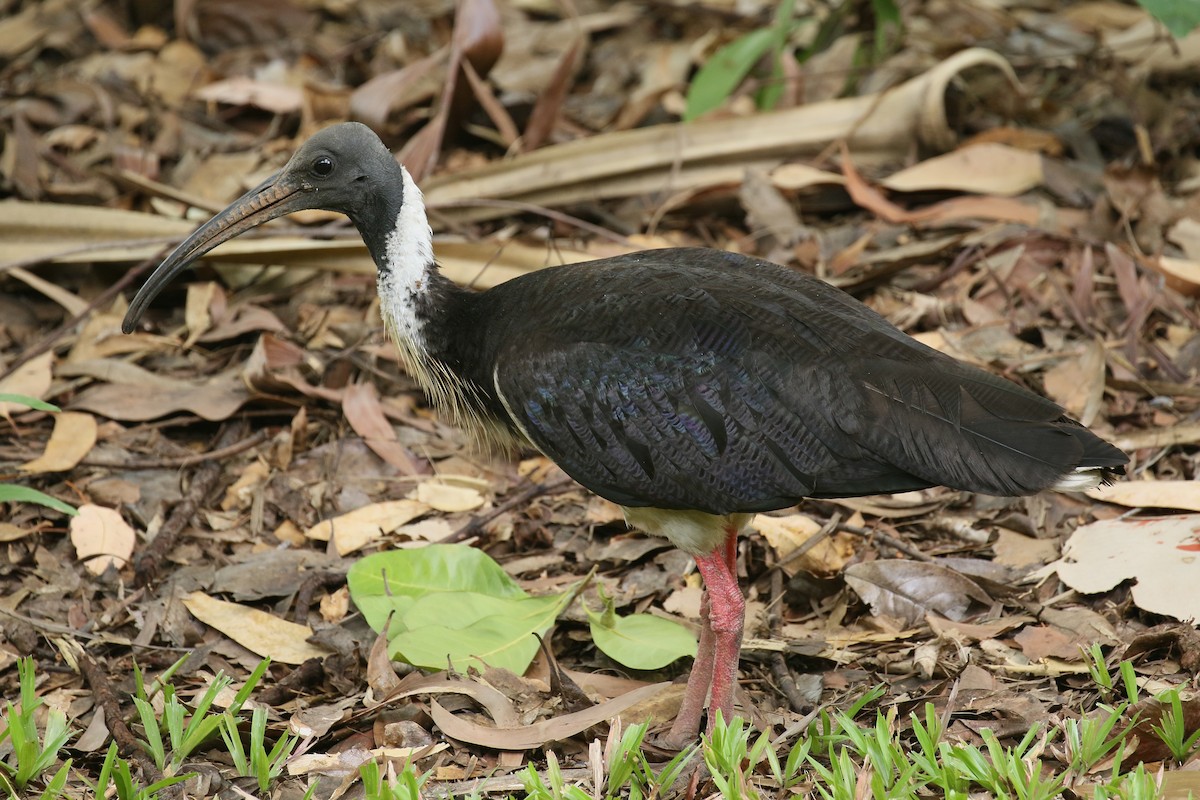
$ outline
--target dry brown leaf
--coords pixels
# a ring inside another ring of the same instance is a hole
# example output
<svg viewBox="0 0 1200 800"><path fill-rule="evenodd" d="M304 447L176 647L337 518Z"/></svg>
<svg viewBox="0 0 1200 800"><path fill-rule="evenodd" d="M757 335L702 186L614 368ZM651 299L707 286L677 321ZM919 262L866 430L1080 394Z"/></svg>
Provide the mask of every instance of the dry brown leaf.
<svg viewBox="0 0 1200 800"><path fill-rule="evenodd" d="M245 466L238 477L227 489L224 497L220 503L220 508L225 511L237 509L247 509L253 504L255 495L271 476L271 467L262 460L254 460Z"/></svg>
<svg viewBox="0 0 1200 800"><path fill-rule="evenodd" d="M74 412L64 412L54 416L54 429L42 455L20 466L23 471L31 473L59 472L72 469L88 454L96 442L98 428L94 417L90 414Z"/></svg>
<svg viewBox="0 0 1200 800"><path fill-rule="evenodd" d="M1044 385L1047 394L1085 426L1091 426L1101 410L1105 385L1105 353L1102 343L1096 339L1085 342L1080 353L1066 358L1047 371L1044 376Z"/></svg>
<svg viewBox="0 0 1200 800"><path fill-rule="evenodd" d="M91 574L98 575L103 573L111 566L118 570L124 567L132 554L137 535L116 510L85 503L77 509L79 513L70 520L70 536L78 557Z"/></svg>
<svg viewBox="0 0 1200 800"><path fill-rule="evenodd" d="M1200 595L1195 592L1197 563L1200 559L1200 515L1182 515L1171 517L1107 520L1079 527L1066 542L1061 560L1050 566L1065 584L1085 594L1108 591L1127 580L1135 580L1131 593L1135 604L1144 610L1184 621L1200 619Z"/></svg>
<svg viewBox="0 0 1200 800"><path fill-rule="evenodd" d="M753 232L764 231L770 235L776 246L789 247L804 238L808 230L801 221L796 209L763 170L747 170L739 192L739 200L747 215L747 220Z"/></svg>
<svg viewBox="0 0 1200 800"><path fill-rule="evenodd" d="M352 429L361 436L368 447L385 461L398 469L404 475L416 475L426 471L426 467L405 447L397 439L396 434L380 406L378 393L373 382L364 382L347 385L342 394L342 410Z"/></svg>
<svg viewBox="0 0 1200 800"><path fill-rule="evenodd" d="M50 2L36 4L24 7L18 11L10 11L0 22L0 56L6 61L29 49L57 28L59 23L58 14L71 6L63 0L51 0Z"/></svg>
<svg viewBox="0 0 1200 800"><path fill-rule="evenodd" d="M449 48L442 48L431 55L411 63L400 69L376 75L354 89L350 97L350 109L352 117L365 123L377 130L385 130L389 114L426 102L438 95L444 79L444 68L449 56Z"/></svg>
<svg viewBox="0 0 1200 800"><path fill-rule="evenodd" d="M644 687L585 710L518 727L493 727L482 725L452 714L435 701L431 701L431 713L435 723L449 737L485 747L506 750L528 750L542 747L551 742L567 739L597 724L613 719L631 707L649 700L673 687L671 683L665 682Z"/></svg>
<svg viewBox="0 0 1200 800"><path fill-rule="evenodd" d="M294 776L315 774L344 779L358 775L358 770L365 762L373 760L374 756L369 751L357 746L330 753L303 753L287 759L288 774Z"/></svg>
<svg viewBox="0 0 1200 800"><path fill-rule="evenodd" d="M221 205L240 195L258 180L250 178L261 162L262 154L256 148L244 151L229 153L216 153L208 155L188 177L181 187L184 191Z"/></svg>
<svg viewBox="0 0 1200 800"><path fill-rule="evenodd" d="M1057 658L1067 660L1078 660L1080 656L1080 645L1088 643L1067 635L1064 631L1052 626L1026 626L1013 637L1014 640L1028 658L1033 661L1039 661L1048 658Z"/></svg>
<svg viewBox="0 0 1200 800"><path fill-rule="evenodd" d="M192 283L188 285L185 306L185 323L188 333L183 347L191 348L211 326L213 322L210 309L220 289L216 283L211 282Z"/></svg>
<svg viewBox="0 0 1200 800"><path fill-rule="evenodd" d="M1146 448L1158 448L1184 444L1192 444L1200 442L1200 423L1190 423L1182 422L1166 428L1132 432L1112 437L1111 441L1117 447L1122 450L1128 451Z"/></svg>
<svg viewBox="0 0 1200 800"><path fill-rule="evenodd" d="M211 342L222 341L238 337L251 332L261 332L284 333L288 329L271 311L256 305L244 304L238 306L216 319L210 329L198 338L200 342Z"/></svg>
<svg viewBox="0 0 1200 800"><path fill-rule="evenodd" d="M378 748L367 750L355 746L338 752L324 753L304 753L287 759L288 775L327 775L349 780L358 776L359 769L365 762L374 760L401 763L408 763L447 750L449 745L444 742L435 745L403 748Z"/></svg>
<svg viewBox="0 0 1200 800"><path fill-rule="evenodd" d="M821 531L822 525L812 518L804 514L792 514L781 517L759 514L752 520L752 527L760 533L774 549L778 560L787 562L784 567L786 573L792 575L800 569L817 574L832 574L841 570L854 552L851 541L834 536L824 539L803 555L794 559L788 559L788 555Z"/></svg>
<svg viewBox="0 0 1200 800"><path fill-rule="evenodd" d="M178 346L177 342L145 333L121 334L120 329L122 314L112 313L93 313L87 319L64 362L71 363L106 359L112 356L141 352L172 349Z"/></svg>
<svg viewBox="0 0 1200 800"><path fill-rule="evenodd" d="M416 673L402 683L400 687L387 698L391 701L420 694L457 694L470 697L482 706L493 720L503 727L512 727L520 724L520 718L512 702L503 692L481 680L466 680L448 677L445 671L427 676L420 676Z"/></svg>
<svg viewBox="0 0 1200 800"><path fill-rule="evenodd" d="M1184 259L1165 256L1160 256L1156 259L1150 259L1150 263L1164 276L1167 284L1180 293L1190 296L1200 295L1200 261L1193 259Z"/></svg>
<svg viewBox="0 0 1200 800"><path fill-rule="evenodd" d="M1021 194L1040 185L1043 179L1042 160L1039 154L995 143L989 143L960 148L950 153L932 158L900 171L881 181L882 186L894 191L911 192L930 190L955 190L980 194L1010 196Z"/></svg>
<svg viewBox="0 0 1200 800"><path fill-rule="evenodd" d="M541 146L550 136L561 112L562 106L579 65L579 57L583 43L581 39L576 39L563 54L546 88L537 94L537 100L528 120L522 141L523 149L534 150Z"/></svg>
<svg viewBox="0 0 1200 800"><path fill-rule="evenodd" d="M1108 51L1130 64L1137 73L1151 73L1169 75L1193 70L1200 61L1200 29L1195 30L1181 40L1164 34L1160 23L1147 13L1140 22L1124 30L1105 37L1105 46Z"/></svg>
<svg viewBox="0 0 1200 800"><path fill-rule="evenodd" d="M1021 626L1034 621L1033 617L1025 615L1007 615L994 620L977 623L970 623L945 619L935 614L929 614L926 619L935 635L942 637L951 637L963 641L978 641L994 639Z"/></svg>
<svg viewBox="0 0 1200 800"><path fill-rule="evenodd" d="M7 274L20 280L58 304L73 317L79 316L87 311L90 303L58 285L20 268L15 267L8 270Z"/></svg>
<svg viewBox="0 0 1200 800"><path fill-rule="evenodd" d="M383 698L389 698L392 692L401 684L401 680L396 673L388 653L388 630L390 626L391 617L389 615L389 625L385 626L375 637L368 655L366 675L368 686L373 696L364 702L368 707Z"/></svg>
<svg viewBox="0 0 1200 800"><path fill-rule="evenodd" d="M1021 568L1030 568L1048 563L1058 558L1060 554L1056 540L1036 539L1001 527L993 547L996 563Z"/></svg>
<svg viewBox="0 0 1200 800"><path fill-rule="evenodd" d="M847 584L871 607L874 614L890 616L902 620L907 625L915 625L932 611L953 621L965 618L972 601L990 606L992 599L977 584L954 570L931 563L896 559L883 559L848 566L844 573Z"/></svg>
<svg viewBox="0 0 1200 800"><path fill-rule="evenodd" d="M1188 259L1194 262L1200 261L1200 220L1184 217L1176 222L1166 233L1167 238L1181 248Z"/></svg>
<svg viewBox="0 0 1200 800"><path fill-rule="evenodd" d="M1074 606L1067 608L1043 607L1039 614L1039 621L1070 632L1086 641L1106 644L1115 644L1122 643L1122 638L1113 626L1113 622L1093 609L1080 606Z"/></svg>
<svg viewBox="0 0 1200 800"><path fill-rule="evenodd" d="M16 369L12 374L0 381L0 394L18 394L40 399L45 398L51 386L52 376L53 352L47 352L31 359ZM23 404L0 401L0 417L29 410L29 406Z"/></svg>
<svg viewBox="0 0 1200 800"><path fill-rule="evenodd" d="M303 90L299 87L276 82L263 81L244 76L237 76L211 83L194 91L193 96L197 99L212 102L244 106L253 106L275 114L286 114L299 111L303 98Z"/></svg>
<svg viewBox="0 0 1200 800"><path fill-rule="evenodd" d="M222 421L238 410L251 397L240 376L240 367L194 384L179 381L176 386L166 387L154 379L153 374L132 365L125 365L148 375L149 379L143 383L134 382L93 386L81 393L72 404L73 408L88 410L115 420L126 421L146 421L182 411L189 411L209 421ZM147 391L147 386L158 386L154 391Z"/></svg>
<svg viewBox="0 0 1200 800"><path fill-rule="evenodd" d="M202 622L214 628L257 655L287 664L300 664L311 658L322 658L332 653L327 649L305 641L314 634L310 627L289 622L257 609L216 599L198 590L183 597L183 603L190 613Z"/></svg>
<svg viewBox="0 0 1200 800"><path fill-rule="evenodd" d="M310 528L304 534L309 540L332 541L339 554L344 555L355 551L412 520L429 512L430 506L417 500L403 499L372 504L321 522Z"/></svg>
<svg viewBox="0 0 1200 800"><path fill-rule="evenodd" d="M1036 206L1010 197L986 196L953 198L919 209L910 211L890 200L879 190L865 181L858 172L843 143L842 164L847 190L855 203L891 224L941 225L963 220L976 219L1016 223L1058 232L1068 231L1087 223L1086 214L1068 209L1058 209L1053 218L1043 219L1042 211Z"/></svg>
<svg viewBox="0 0 1200 800"><path fill-rule="evenodd" d="M787 163L779 166L770 171L770 178L773 185L778 189L795 191L817 187L844 186L846 182L845 178L839 174L818 169L809 165L800 163Z"/></svg>
<svg viewBox="0 0 1200 800"><path fill-rule="evenodd" d="M1163 508L1180 509L1200 512L1200 481L1192 480L1139 480L1121 482L1088 490L1087 495L1093 499L1133 508Z"/></svg>
<svg viewBox="0 0 1200 800"><path fill-rule="evenodd" d="M429 507L444 513L458 513L473 510L483 505L486 500L480 490L451 479L451 476L442 476L421 482L416 489L416 499Z"/></svg>
<svg viewBox="0 0 1200 800"><path fill-rule="evenodd" d="M0 542L12 542L31 535L37 532L37 528L25 528L6 522L0 522Z"/></svg>

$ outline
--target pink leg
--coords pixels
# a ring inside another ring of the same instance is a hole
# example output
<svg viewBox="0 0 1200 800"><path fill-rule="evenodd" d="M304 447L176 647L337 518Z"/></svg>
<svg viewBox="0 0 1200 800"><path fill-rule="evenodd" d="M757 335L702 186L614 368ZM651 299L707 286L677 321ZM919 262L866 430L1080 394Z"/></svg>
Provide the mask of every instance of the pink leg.
<svg viewBox="0 0 1200 800"><path fill-rule="evenodd" d="M705 583L705 592L701 608L701 633L696 660L690 674L682 706L669 735L670 741L682 745L694 740L698 730L700 715L711 684L712 695L708 727L710 734L715 720L715 711L719 709L727 721L732 714L733 688L737 674L744 618L745 603L736 579L736 554L737 528L728 528L725 542L706 555L696 557L697 566Z"/></svg>
<svg viewBox="0 0 1200 800"><path fill-rule="evenodd" d="M714 633L710 624L710 602L708 590L704 589L700 611L701 626L696 658L690 673L682 704L668 737L670 743L682 747L695 740L699 727L700 720L712 680L714 661Z"/></svg>
<svg viewBox="0 0 1200 800"><path fill-rule="evenodd" d="M713 553L697 559L697 566L708 588L711 600L710 623L715 637L715 649L711 696L707 730L711 734L715 721L715 713L719 710L727 722L733 715L733 690L737 678L745 611L745 601L737 581L735 565L737 528L729 528L723 554L719 546Z"/></svg>

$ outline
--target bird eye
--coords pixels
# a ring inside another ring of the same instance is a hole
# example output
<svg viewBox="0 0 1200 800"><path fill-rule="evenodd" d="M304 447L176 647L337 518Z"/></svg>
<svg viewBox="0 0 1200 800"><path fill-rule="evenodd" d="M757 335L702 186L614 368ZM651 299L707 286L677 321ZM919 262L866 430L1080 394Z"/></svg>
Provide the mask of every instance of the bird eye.
<svg viewBox="0 0 1200 800"><path fill-rule="evenodd" d="M333 160L327 156L321 156L314 160L311 166L311 170L313 174L319 177L327 177L333 172L334 166Z"/></svg>

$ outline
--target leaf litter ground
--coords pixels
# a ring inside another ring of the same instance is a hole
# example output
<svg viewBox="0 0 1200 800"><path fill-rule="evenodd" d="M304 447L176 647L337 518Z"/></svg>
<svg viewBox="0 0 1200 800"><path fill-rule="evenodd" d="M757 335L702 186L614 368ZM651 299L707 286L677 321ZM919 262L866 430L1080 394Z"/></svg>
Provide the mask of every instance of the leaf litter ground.
<svg viewBox="0 0 1200 800"><path fill-rule="evenodd" d="M868 71L856 65L870 22L851 13L828 24L834 42L783 74L780 111L754 111L755 71L716 114L679 127L689 74L717 46L770 23L769 3L702 7L578 5L578 19L531 2L449 4L199 2L176 18L101 2L82 15L66 0L12 4L0 26L4 112L0 394L27 394L65 407L58 415L3 402L2 484L37 488L82 509L74 518L27 503L7 503L0 530L9 557L0 569L0 675L6 697L17 697L16 657L36 657L41 695L79 732L66 749L82 775L94 775L112 738L133 757L132 663L153 676L190 651L175 680L183 696L199 695L217 670L243 680L267 653L275 659L257 699L271 709L272 729L311 734L308 757L278 788L291 797L319 773L331 789L367 750L418 753L436 785L466 790L462 781L544 763L547 742L565 767L583 767L608 718L670 720L688 659L662 670L632 671L596 649L582 602L568 603L523 676L492 668L482 679L423 673L393 663L350 600L345 575L366 553L452 542L485 550L526 595L567 594L595 568L580 597L594 612L610 596L621 616L643 611L686 623L698 616L699 582L686 556L625 529L618 509L578 489L544 458L486 459L427 408L379 329L370 259L343 221L318 212L227 246L167 296L144 331L119 335L124 299L167 244L215 210L275 169L307 132L352 114L384 132L424 181L438 230L437 257L455 279L484 288L528 269L661 245L702 244L740 250L823 275L928 344L1042 391L1131 454L1130 481L1091 494L999 499L939 490L819 503L758 519L738 556L749 605L741 699L756 727L783 732L819 707L839 708L877 684L902 721L929 701L950 720L949 739L979 745L986 727L1004 741L1090 713L1101 699L1080 649L1098 643L1111 663L1130 658L1148 693L1185 684L1197 673L1191 569L1198 527L1200 224L1196 37L1173 44L1135 7L916 3L904 9L905 31ZM192 795L228 791L228 765L217 750L194 757ZM1135 755L1156 767L1170 755L1144 734Z"/></svg>

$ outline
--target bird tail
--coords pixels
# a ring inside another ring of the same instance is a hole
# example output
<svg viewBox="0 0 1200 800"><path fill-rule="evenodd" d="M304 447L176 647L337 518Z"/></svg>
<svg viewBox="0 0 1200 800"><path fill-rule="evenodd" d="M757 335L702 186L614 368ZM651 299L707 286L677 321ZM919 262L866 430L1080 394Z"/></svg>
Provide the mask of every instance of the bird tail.
<svg viewBox="0 0 1200 800"><path fill-rule="evenodd" d="M1103 485L1109 485L1125 475L1124 465L1128 462L1128 457L1113 445L1091 434L1083 426L1067 417L1062 417L1059 422L1070 434L1083 443L1084 449L1079 465L1073 470L1060 478L1051 488L1057 491L1083 491Z"/></svg>

